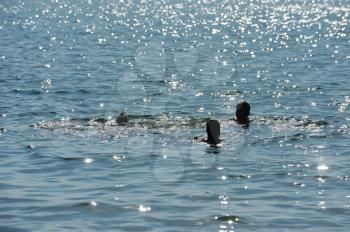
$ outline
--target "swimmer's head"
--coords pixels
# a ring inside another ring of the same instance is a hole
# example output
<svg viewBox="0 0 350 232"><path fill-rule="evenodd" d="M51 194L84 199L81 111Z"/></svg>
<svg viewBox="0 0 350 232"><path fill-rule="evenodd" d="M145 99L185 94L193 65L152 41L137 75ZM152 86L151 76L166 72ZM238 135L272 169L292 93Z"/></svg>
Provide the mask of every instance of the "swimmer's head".
<svg viewBox="0 0 350 232"><path fill-rule="evenodd" d="M122 111L117 118L116 121L119 126L123 126L127 125L127 124L129 120L128 114L124 111Z"/></svg>
<svg viewBox="0 0 350 232"><path fill-rule="evenodd" d="M209 120L206 125L206 130L208 138L207 141L210 144L215 144L213 145L219 144L221 140L219 139L220 133L220 125L218 121L216 120Z"/></svg>
<svg viewBox="0 0 350 232"><path fill-rule="evenodd" d="M236 108L236 112L237 122L241 124L245 124L249 123L249 119L248 117L250 114L250 104L244 101L238 104L237 104Z"/></svg>

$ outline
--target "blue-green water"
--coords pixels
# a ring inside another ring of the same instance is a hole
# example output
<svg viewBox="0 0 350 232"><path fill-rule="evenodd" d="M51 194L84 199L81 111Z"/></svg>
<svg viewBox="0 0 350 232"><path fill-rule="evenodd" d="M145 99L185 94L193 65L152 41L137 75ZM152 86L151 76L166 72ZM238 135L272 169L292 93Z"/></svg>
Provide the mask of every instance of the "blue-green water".
<svg viewBox="0 0 350 232"><path fill-rule="evenodd" d="M50 0L40 1L1 0L0 5L0 184L0 231L297 231L347 231L350 225L350 142L350 86L350 2L338 0L299 1L295 0L181 1ZM191 139L205 134L205 124L209 117L221 121L223 146L212 148ZM252 122L249 128L241 128L232 121L236 104L243 100L251 102ZM118 127L113 119L124 109L130 114L130 124L125 127Z"/></svg>

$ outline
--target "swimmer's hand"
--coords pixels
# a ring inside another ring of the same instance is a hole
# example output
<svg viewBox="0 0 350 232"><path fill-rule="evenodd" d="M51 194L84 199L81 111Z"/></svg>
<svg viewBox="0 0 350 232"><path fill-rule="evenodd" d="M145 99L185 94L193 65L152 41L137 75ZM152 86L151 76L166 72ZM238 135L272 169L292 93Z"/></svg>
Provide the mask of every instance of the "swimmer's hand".
<svg viewBox="0 0 350 232"><path fill-rule="evenodd" d="M209 141L205 138L200 136L193 136L193 140L196 141L204 142L206 143Z"/></svg>

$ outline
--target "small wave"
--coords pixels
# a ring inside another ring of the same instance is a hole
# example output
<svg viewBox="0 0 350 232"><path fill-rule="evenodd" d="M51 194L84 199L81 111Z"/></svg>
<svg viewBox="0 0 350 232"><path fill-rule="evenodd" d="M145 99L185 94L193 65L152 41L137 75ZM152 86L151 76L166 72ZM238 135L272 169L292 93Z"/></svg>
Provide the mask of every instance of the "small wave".
<svg viewBox="0 0 350 232"><path fill-rule="evenodd" d="M221 216L216 216L213 218L217 221L220 221L232 223L239 223L246 224L246 222L242 221L243 220L239 217L234 215L219 215Z"/></svg>
<svg viewBox="0 0 350 232"><path fill-rule="evenodd" d="M232 174L230 175L226 175L227 178L231 178L244 179L248 179L252 177L248 175L236 175Z"/></svg>
<svg viewBox="0 0 350 232"><path fill-rule="evenodd" d="M57 113L53 111L49 112L30 112L20 113L17 115L21 117L26 116L50 116L57 115Z"/></svg>
<svg viewBox="0 0 350 232"><path fill-rule="evenodd" d="M157 129L161 128L165 129L170 128L185 128L183 127L192 128L196 128L203 127L208 119L206 118L195 118L189 117L185 118L181 117L174 117L160 116L156 117L147 115L141 116L137 116L129 115L130 121L124 128L138 127L150 129ZM60 119L62 120L50 121L43 121L39 122L34 126L43 129L53 130L65 128L80 130L87 129L88 127L95 126L95 127L102 126L119 127L115 121L115 120L108 119L96 117L92 117L88 118L76 119L64 118Z"/></svg>
<svg viewBox="0 0 350 232"><path fill-rule="evenodd" d="M134 126L144 127L149 129L168 128L203 128L209 119L209 118L180 117L176 116L164 115L157 116L145 115L140 116L136 115L129 115L130 120L127 127L136 127ZM280 124L283 124L286 128L295 127L306 127L313 126L320 127L328 125L328 123L324 121L303 120L291 117L273 117L254 117L251 121L259 126L264 125L273 125L275 129L283 129ZM37 126L44 129L55 129L55 127L86 126L99 125L103 124L109 126L117 126L114 120L97 117L88 117L90 118L72 119L63 119L56 121L47 122L43 121L38 123ZM46 113L40 112L27 112L20 115L33 115L37 116L52 115L56 115L56 112L50 112ZM230 126L237 123L233 120L227 119L229 120L219 120L223 126Z"/></svg>
<svg viewBox="0 0 350 232"><path fill-rule="evenodd" d="M11 227L0 226L0 231L5 232L27 232L31 230L26 230L21 228ZM2 215L1 217L3 217Z"/></svg>
<svg viewBox="0 0 350 232"><path fill-rule="evenodd" d="M54 93L59 94L65 95L63 94L68 94L71 92L64 90L57 90L59 91L54 91Z"/></svg>
<svg viewBox="0 0 350 232"><path fill-rule="evenodd" d="M78 157L60 157L62 160L67 161L79 161L83 159L84 158Z"/></svg>
<svg viewBox="0 0 350 232"><path fill-rule="evenodd" d="M316 127L320 127L329 125L329 123L325 121L319 120L313 121L315 120L307 119L302 119L294 117L276 116L272 116L264 117L266 116L263 116L259 117L253 117L251 121L259 125L265 124L270 125L283 124L292 126L297 127L308 127L312 126Z"/></svg>
<svg viewBox="0 0 350 232"><path fill-rule="evenodd" d="M316 178L318 180L323 180L323 181L330 178L330 176L320 175L315 176L313 177Z"/></svg>
<svg viewBox="0 0 350 232"><path fill-rule="evenodd" d="M266 136L262 136L262 138L257 138L249 144L255 145L253 144L268 144L277 142L282 141L291 141L289 142L296 141L300 141L307 137L307 135L302 133L298 133L294 134L290 134L292 135L285 134L287 135L282 135L272 136L274 135Z"/></svg>
<svg viewBox="0 0 350 232"><path fill-rule="evenodd" d="M33 95L38 95L43 93L42 91L31 89L33 90L26 90L18 89L14 89L13 92L26 94Z"/></svg>
<svg viewBox="0 0 350 232"><path fill-rule="evenodd" d="M86 94L90 94L90 91L89 91L85 89L80 89L76 92Z"/></svg>
<svg viewBox="0 0 350 232"><path fill-rule="evenodd" d="M345 175L341 176L337 176L337 178L345 181L349 181L350 180L350 176L348 175Z"/></svg>
<svg viewBox="0 0 350 232"><path fill-rule="evenodd" d="M119 126L114 119L100 117L96 116L83 118L63 118L59 120L49 121L41 121L32 127L51 131L63 135L70 135L82 137L90 137L99 138L103 140L112 140L124 138L137 134L144 134L146 129L150 131L146 133L158 135L167 134L171 134L175 131L179 132L190 130L197 134L200 129L205 135L205 125L209 118L199 118L187 116L164 115L155 116L149 115L129 115L129 121L127 125L123 126ZM247 128L241 128L233 119L220 120L222 127L222 135L226 144L234 143L238 143L243 140L252 145L257 144L266 144L275 143L281 141L300 141L311 136L320 136L319 130L329 123L322 121L303 120L291 117L273 117L253 117L251 125ZM189 135L185 140L192 140L193 135ZM316 134L311 132L315 129L319 131ZM54 111L48 114L56 114Z"/></svg>

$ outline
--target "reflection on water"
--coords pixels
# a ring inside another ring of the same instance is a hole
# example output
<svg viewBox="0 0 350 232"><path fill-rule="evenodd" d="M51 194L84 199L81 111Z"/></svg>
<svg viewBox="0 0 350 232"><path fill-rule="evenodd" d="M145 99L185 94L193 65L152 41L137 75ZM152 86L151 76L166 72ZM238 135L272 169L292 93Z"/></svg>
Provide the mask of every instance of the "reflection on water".
<svg viewBox="0 0 350 232"><path fill-rule="evenodd" d="M209 1L169 1L51 0L39 1L5 0L0 2L0 218L0 231L104 230L111 231L139 231L177 229L181 231L265 231L269 230L344 231L348 228L349 203L349 80L348 76L350 55L349 37L350 3L340 0L299 1L295 0ZM193 140L193 136L204 136L206 120L215 118L221 122L222 146L214 148ZM239 127L233 120L236 103L246 99L252 106L252 124L247 128ZM118 126L114 119L123 110L130 114L130 122L125 126Z"/></svg>

